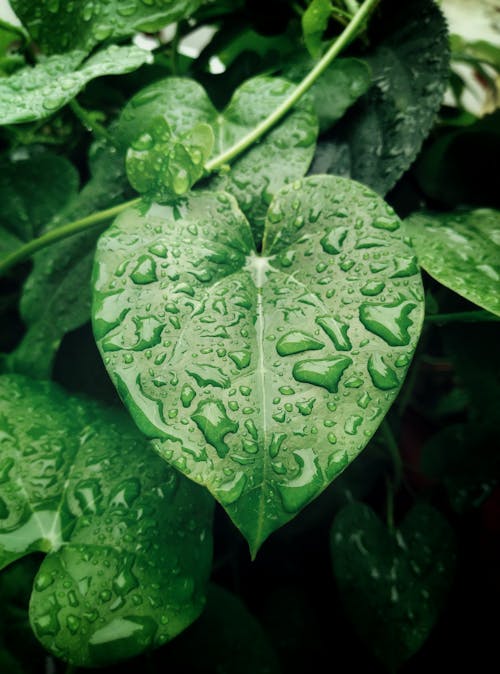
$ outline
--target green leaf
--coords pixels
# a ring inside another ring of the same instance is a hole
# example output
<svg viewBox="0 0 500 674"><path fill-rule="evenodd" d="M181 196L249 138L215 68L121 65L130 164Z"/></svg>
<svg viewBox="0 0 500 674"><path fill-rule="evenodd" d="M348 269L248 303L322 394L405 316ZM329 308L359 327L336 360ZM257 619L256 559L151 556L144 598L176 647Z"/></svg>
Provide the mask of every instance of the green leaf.
<svg viewBox="0 0 500 674"><path fill-rule="evenodd" d="M405 222L405 226L412 239L420 264L425 271L442 284L462 296L496 315L500 315L500 296L498 291L500 276L500 212L488 209L441 214L424 212L412 214Z"/></svg>
<svg viewBox="0 0 500 674"><path fill-rule="evenodd" d="M0 216L0 258L38 235L43 227L76 195L79 179L77 171L67 159L46 151L36 149L19 152L11 157L6 156L0 159L0 203L2 204Z"/></svg>
<svg viewBox="0 0 500 674"><path fill-rule="evenodd" d="M23 319L28 329L23 339L15 350L7 356L4 369L28 375L34 378L50 378L55 355L65 334L90 320L90 280L96 242L99 235L99 230L91 230L56 243L34 255L34 267L24 286L20 307ZM128 196L122 156L112 148L97 148L91 163L92 176L81 191L49 225L48 230L121 202Z"/></svg>
<svg viewBox="0 0 500 674"><path fill-rule="evenodd" d="M282 189L269 208L262 258L256 254L249 225L230 194L199 191L191 192L174 205L132 208L120 215L99 241L94 272L93 324L95 337L109 373L140 429L154 440L159 453L190 478L206 486L222 504L248 540L253 554L272 531L289 521L358 455L374 432L400 389L415 347L423 317L423 295L418 268L410 248L402 241L398 217L377 195L352 181L325 176L309 178Z"/></svg>
<svg viewBox="0 0 500 674"><path fill-rule="evenodd" d="M375 36L377 46L364 56L373 70L373 87L319 145L312 169L313 173L328 173L349 176L369 186L383 196L389 191L413 162L433 125L443 97L449 74L449 51L445 21L439 8L433 0L413 0L403 3L396 0L386 0L381 6L379 22L374 21L371 29Z"/></svg>
<svg viewBox="0 0 500 674"><path fill-rule="evenodd" d="M47 553L36 577L30 604L30 620L36 635L46 649L61 658L80 666L95 666L132 656L147 648L165 643L189 625L201 613L211 560L211 499L200 489L174 472L151 451L146 441L120 410L104 407L89 400L72 397L51 382L36 382L19 376L0 377L0 431L2 438L0 498L0 568L36 550Z"/></svg>
<svg viewBox="0 0 500 674"><path fill-rule="evenodd" d="M204 166L212 151L214 144L214 134L211 127L205 123L199 123L183 136L175 137L167 121L162 117L157 117L145 128L143 133L133 143L127 153L126 165L128 178L134 188L149 199L161 202L186 193L204 175Z"/></svg>
<svg viewBox="0 0 500 674"><path fill-rule="evenodd" d="M203 88L193 80L181 78L167 78L147 87L134 96L125 108L117 125L116 136L121 146L139 139L144 132L144 127L160 116L164 117L175 137L185 136L201 123L211 126L215 138L214 155L222 153L251 131L275 109L292 91L294 85L283 79L259 76L246 81L237 89L225 110L220 113L213 106ZM241 208L249 219L258 239L262 236L265 214L272 197L283 185L303 176L309 167L314 151L317 132L317 121L309 103L304 100L286 117L284 121L233 163L230 172L211 179L210 187L215 190L224 190L236 197Z"/></svg>
<svg viewBox="0 0 500 674"><path fill-rule="evenodd" d="M302 28L305 45L313 58L318 58L321 56L323 49L322 37L328 26L329 20L332 14L333 7L330 0L312 0L302 16Z"/></svg>
<svg viewBox="0 0 500 674"><path fill-rule="evenodd" d="M362 503L354 503L345 507L335 519L331 533L331 549L334 573L349 616L359 635L391 672L420 649L438 618L453 580L455 561L455 543L453 531L437 510L425 505L417 505L409 513L396 531L389 532L370 508Z"/></svg>
<svg viewBox="0 0 500 674"><path fill-rule="evenodd" d="M357 100L361 96L366 93L372 83L371 70L368 63L359 59L351 58L341 58L334 61L312 86L310 90L312 97L315 111L318 116L321 134L323 133L336 123ZM284 74L290 80L299 83L313 67L314 62L310 60L294 63L291 67L285 69Z"/></svg>
<svg viewBox="0 0 500 674"><path fill-rule="evenodd" d="M94 0L90 3L80 0L70 3L60 0L44 0L34 3L30 0L11 0L12 7L41 49L47 53L62 52L74 49L81 49L88 52L97 44L105 40L115 40L132 35L139 31L154 32L179 19L186 19L201 5L201 0L102 0Z"/></svg>
<svg viewBox="0 0 500 674"><path fill-rule="evenodd" d="M5 78L0 78L0 125L28 122L48 117L73 99L92 79L106 75L127 73L136 69L151 59L149 52L134 46L119 47L111 44L82 63L86 53L82 51L73 51L66 54L49 57L34 67L26 67Z"/></svg>

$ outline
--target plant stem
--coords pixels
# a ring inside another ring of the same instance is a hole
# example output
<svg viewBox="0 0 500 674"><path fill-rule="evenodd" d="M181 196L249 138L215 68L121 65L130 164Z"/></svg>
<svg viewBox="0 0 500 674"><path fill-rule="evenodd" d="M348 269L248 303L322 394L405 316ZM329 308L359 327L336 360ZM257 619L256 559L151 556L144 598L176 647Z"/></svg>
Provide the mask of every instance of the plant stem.
<svg viewBox="0 0 500 674"><path fill-rule="evenodd" d="M386 517L387 527L391 533L394 529L394 486L390 478L386 476Z"/></svg>
<svg viewBox="0 0 500 674"><path fill-rule="evenodd" d="M500 317L485 310L480 310L476 311L461 312L430 315L425 317L425 321L428 323L444 324L454 322L491 322L500 321Z"/></svg>
<svg viewBox="0 0 500 674"><path fill-rule="evenodd" d="M27 259L32 255L42 249L61 240L73 235L97 226L117 215L128 208L138 203L141 199L137 198L105 210L95 213L52 230L33 240L27 243L0 261L0 275L15 265Z"/></svg>
<svg viewBox="0 0 500 674"><path fill-rule="evenodd" d="M403 466L398 446L390 426L387 420L383 420L381 427L381 432L392 459L393 464L394 476L393 484L394 490L398 489L401 483L403 475Z"/></svg>
<svg viewBox="0 0 500 674"><path fill-rule="evenodd" d="M228 163L251 146L273 127L283 116L287 114L298 101L309 89L335 58L356 36L357 32L373 9L378 4L379 0L365 0L350 22L320 60L294 90L289 97L280 104L270 115L230 148L207 163L205 167L207 172L211 172Z"/></svg>
<svg viewBox="0 0 500 674"><path fill-rule="evenodd" d="M256 142L276 124L298 101L315 82L337 55L355 38L358 31L380 0L365 0L345 29L315 66L294 90L291 95L276 108L270 115L230 148L207 163L205 167L206 172L210 173L223 166L243 152ZM139 201L138 198L106 210L101 211L53 230L29 242L0 261L0 275L14 265L23 261L39 250L58 241L95 226L111 218ZM71 101L71 107L74 112L85 124L97 132L95 120L89 120L88 113L75 101ZM106 130L102 128L102 132L107 134Z"/></svg>
<svg viewBox="0 0 500 674"><path fill-rule="evenodd" d="M97 137L105 140L114 145L114 143L106 128L94 119L90 113L78 103L76 98L69 102L69 106L75 115L83 125L87 129Z"/></svg>

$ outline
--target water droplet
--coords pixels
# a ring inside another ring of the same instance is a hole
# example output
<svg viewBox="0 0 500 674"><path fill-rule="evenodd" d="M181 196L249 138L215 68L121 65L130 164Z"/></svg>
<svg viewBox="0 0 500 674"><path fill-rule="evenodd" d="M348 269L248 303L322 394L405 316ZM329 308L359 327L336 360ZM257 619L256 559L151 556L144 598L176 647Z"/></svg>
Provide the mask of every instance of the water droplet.
<svg viewBox="0 0 500 674"><path fill-rule="evenodd" d="M310 398L310 399L304 402L300 402L296 404L297 409L301 415L305 416L309 416L312 412L316 399L314 398Z"/></svg>
<svg viewBox="0 0 500 674"><path fill-rule="evenodd" d="M66 625L70 633L74 635L78 633L81 625L81 618L73 614L69 614L66 618Z"/></svg>
<svg viewBox="0 0 500 674"><path fill-rule="evenodd" d="M340 253L348 232L348 229L344 227L337 227L330 230L320 241L321 246L326 253L335 255Z"/></svg>
<svg viewBox="0 0 500 674"><path fill-rule="evenodd" d="M300 331L291 331L279 339L276 345L276 350L280 356L286 356L310 350L318 350L324 348L324 344L307 333Z"/></svg>
<svg viewBox="0 0 500 674"><path fill-rule="evenodd" d="M345 420L344 428L345 432L350 435L354 435L357 433L358 429L364 419L360 415L353 415L349 417Z"/></svg>
<svg viewBox="0 0 500 674"><path fill-rule="evenodd" d="M394 263L395 271L389 278L403 278L411 276L419 272L419 268L415 256L409 256L405 257L397 258Z"/></svg>
<svg viewBox="0 0 500 674"><path fill-rule="evenodd" d="M54 583L54 575L42 572L41 572L36 576L35 583L35 590L40 592L45 590L49 587Z"/></svg>
<svg viewBox="0 0 500 674"><path fill-rule="evenodd" d="M95 514L99 512L99 508L102 497L102 491L98 480L94 478L90 478L88 479L79 481L75 487L74 495L81 509L84 514Z"/></svg>
<svg viewBox="0 0 500 674"><path fill-rule="evenodd" d="M234 477L216 488L215 493L218 500L224 505L230 505L236 502L241 497L247 480L246 475L240 471L235 473Z"/></svg>
<svg viewBox="0 0 500 674"><path fill-rule="evenodd" d="M271 440L268 451L271 458L275 458L277 456L282 445L287 436L285 433L272 433Z"/></svg>
<svg viewBox="0 0 500 674"><path fill-rule="evenodd" d="M209 443L215 448L220 458L224 458L228 452L229 448L224 441L226 434L231 433L236 433L240 425L231 420L227 415L226 409L220 400L210 399L200 402L195 412L191 417L195 422Z"/></svg>
<svg viewBox="0 0 500 674"><path fill-rule="evenodd" d="M323 485L323 479L316 455L312 448L305 448L294 451L293 455L298 466L298 474L288 481L277 486L281 497L284 509L288 512L294 513L298 511L320 491Z"/></svg>
<svg viewBox="0 0 500 674"><path fill-rule="evenodd" d="M54 636L58 634L60 630L60 625L57 616L57 610L53 610L48 613L37 616L33 619L35 631L39 637L50 636Z"/></svg>
<svg viewBox="0 0 500 674"><path fill-rule="evenodd" d="M139 258L135 267L130 276L133 282L140 285L148 284L157 281L156 268L154 260L148 255L144 255Z"/></svg>
<svg viewBox="0 0 500 674"><path fill-rule="evenodd" d="M139 582L132 570L134 559L133 555L126 555L122 562L122 566L119 572L112 582L112 586L115 593L120 597L124 597L130 593L131 591L139 586Z"/></svg>
<svg viewBox="0 0 500 674"><path fill-rule="evenodd" d="M410 340L408 329L414 323L409 319L409 315L416 306L415 302L406 301L400 297L390 304L378 304L364 303L359 308L359 317L364 326L371 332L382 338L391 346L405 346L409 344Z"/></svg>
<svg viewBox="0 0 500 674"><path fill-rule="evenodd" d="M350 350L352 347L348 334L349 326L340 320L330 316L317 317L315 322L320 326L332 341L337 350L344 351Z"/></svg>
<svg viewBox="0 0 500 674"><path fill-rule="evenodd" d="M181 391L180 397L182 405L186 408L189 407L196 394L193 388L189 384L185 384Z"/></svg>
<svg viewBox="0 0 500 674"><path fill-rule="evenodd" d="M246 429L254 440L257 440L258 436L258 432L254 422L252 421L254 420L249 419L244 422L244 425Z"/></svg>
<svg viewBox="0 0 500 674"><path fill-rule="evenodd" d="M152 348L161 342L161 336L165 325L156 318L152 316L148 316L142 317L136 316L132 319L135 325L135 333L137 341L131 348L135 351L142 351L148 348Z"/></svg>
<svg viewBox="0 0 500 674"><path fill-rule="evenodd" d="M382 390L389 390L399 386L399 381L397 376L393 370L386 365L381 355L377 354L372 354L369 358L367 368L373 383L376 387Z"/></svg>
<svg viewBox="0 0 500 674"><path fill-rule="evenodd" d="M164 244L160 243L156 243L149 247L149 252L155 255L164 259L167 258L168 252L167 248Z"/></svg>
<svg viewBox="0 0 500 674"><path fill-rule="evenodd" d="M229 378L220 368L207 364L195 364L186 368L186 372L194 378L200 387L204 387L210 385L221 388L229 388L231 382Z"/></svg>
<svg viewBox="0 0 500 674"><path fill-rule="evenodd" d="M377 281L369 281L362 287L360 292L365 296L375 296L379 294L383 291L385 287L385 283Z"/></svg>
<svg viewBox="0 0 500 674"><path fill-rule="evenodd" d="M251 353L248 351L236 351L232 352L229 352L228 355L235 364L240 370L245 368L249 366L251 361Z"/></svg>
<svg viewBox="0 0 500 674"><path fill-rule="evenodd" d="M139 480L134 477L122 481L112 489L110 496L109 505L112 507L123 507L127 509L131 508L135 500L139 497L141 490L141 486Z"/></svg>
<svg viewBox="0 0 500 674"><path fill-rule="evenodd" d="M377 218L372 222L372 226L375 228L393 232L399 229L400 224L396 218L391 218L382 216Z"/></svg>
<svg viewBox="0 0 500 674"><path fill-rule="evenodd" d="M325 388L332 393L337 393L339 383L342 376L347 367L352 364L352 359L345 356L337 356L327 359L305 360L295 363L293 370L293 376L298 381L313 384Z"/></svg>
<svg viewBox="0 0 500 674"><path fill-rule="evenodd" d="M368 392L364 392L357 400L357 402L358 406L362 409L366 409L372 398Z"/></svg>

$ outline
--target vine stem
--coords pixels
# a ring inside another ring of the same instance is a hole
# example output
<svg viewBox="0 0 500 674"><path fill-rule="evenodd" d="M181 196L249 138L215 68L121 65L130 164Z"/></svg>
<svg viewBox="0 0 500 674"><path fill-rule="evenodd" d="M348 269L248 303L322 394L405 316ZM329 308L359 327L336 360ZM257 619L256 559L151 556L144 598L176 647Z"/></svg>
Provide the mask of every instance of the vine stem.
<svg viewBox="0 0 500 674"><path fill-rule="evenodd" d="M273 127L282 117L288 113L291 109L310 88L335 58L355 37L359 29L380 0L365 0L348 25L323 56L308 74L285 100L265 119L246 135L225 152L222 153L206 164L205 168L207 172L211 172L228 163L251 146Z"/></svg>
<svg viewBox="0 0 500 674"><path fill-rule="evenodd" d="M472 311L429 315L424 319L428 323L444 324L454 322L491 322L500 321L500 317L486 310L480 310L476 311Z"/></svg>
<svg viewBox="0 0 500 674"><path fill-rule="evenodd" d="M393 484L394 489L396 492L402 482L403 474L403 466L399 448L391 428L387 420L384 420L381 425L380 429L392 459L394 473Z"/></svg>
<svg viewBox="0 0 500 674"><path fill-rule="evenodd" d="M335 58L356 36L358 31L380 0L365 0L350 22L320 60L293 91L270 115L230 148L205 164L205 173L210 173L225 165L243 152L270 130L298 101L309 89ZM100 211L89 216L54 229L27 243L0 261L0 275L15 265L25 260L38 251L50 245L82 231L96 226L112 218L128 208L137 204L141 198L137 198L106 210ZM81 106L77 103L72 106L74 113L82 117Z"/></svg>
<svg viewBox="0 0 500 674"><path fill-rule="evenodd" d="M82 232L97 226L114 217L126 209L139 203L140 199L136 198L110 208L90 215L62 226L54 229L39 237L30 241L0 261L0 275L15 265L29 258L31 255L48 246L75 234Z"/></svg>

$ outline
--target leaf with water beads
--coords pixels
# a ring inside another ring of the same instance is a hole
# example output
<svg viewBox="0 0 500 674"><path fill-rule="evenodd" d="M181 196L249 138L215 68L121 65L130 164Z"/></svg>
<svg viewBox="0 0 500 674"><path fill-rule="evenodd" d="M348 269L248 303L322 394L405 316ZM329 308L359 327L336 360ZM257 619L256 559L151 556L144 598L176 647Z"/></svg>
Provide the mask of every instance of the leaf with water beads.
<svg viewBox="0 0 500 674"><path fill-rule="evenodd" d="M453 580L456 554L454 534L450 526L438 511L427 505L416 505L395 531L389 531L369 507L361 503L352 503L342 509L333 523L330 542L334 573L349 616L358 634L391 672L397 670L401 664L419 650L438 618Z"/></svg>
<svg viewBox="0 0 500 674"><path fill-rule="evenodd" d="M71 101L85 86L91 80L106 75L128 73L151 61L151 54L135 46L119 46L112 45L95 54L85 61L85 52L77 50L49 57L33 67L27 66L8 77L0 78L0 125L13 124L33 121L46 118Z"/></svg>
<svg viewBox="0 0 500 674"><path fill-rule="evenodd" d="M106 407L89 400L71 397L53 383L33 381L19 376L2 376L0 382L0 568L35 551L47 553L36 577L30 604L30 620L35 633L46 649L56 656L80 666L97 666L136 655L146 649L166 642L190 624L201 613L211 560L211 524L212 502L208 494L172 470L152 452L147 442L120 410Z"/></svg>
<svg viewBox="0 0 500 674"><path fill-rule="evenodd" d="M411 249L401 237L400 222L390 207L366 187L344 179L325 176L309 178L280 190L269 209L261 257L256 252L249 224L230 194L193 191L172 205L133 208L123 213L99 239L94 274L93 324L95 336L109 374L137 424L152 439L158 452L178 469L210 490L246 537L254 554L270 533L287 522L322 491L365 447L398 393L415 348L423 318L423 298L420 275Z"/></svg>
<svg viewBox="0 0 500 674"><path fill-rule="evenodd" d="M45 53L59 53L74 49L89 51L97 44L103 41L116 40L132 35L138 31L155 32L176 21L187 18L201 5L201 0L94 0L70 2L63 0L11 0L11 5L18 16L30 32L32 38Z"/></svg>
<svg viewBox="0 0 500 674"><path fill-rule="evenodd" d="M442 284L462 296L496 315L500 316L500 211L488 209L478 209L471 211L459 211L455 213L415 213L405 220L405 226L412 239L420 264L425 271Z"/></svg>
<svg viewBox="0 0 500 674"><path fill-rule="evenodd" d="M295 86L282 78L258 76L245 81L234 93L229 103L221 113L216 110L202 86L190 79L173 77L156 82L137 93L124 109L114 132L120 145L130 145L144 133L144 128L160 116L166 121L173 137L189 137L197 127L211 126L215 140L212 155L220 155L249 133L281 104L293 90ZM212 178L209 184L212 189L226 191L236 197L241 208L249 220L257 240L261 240L266 211L273 195L284 185L305 174L313 157L319 125L310 103L304 100L299 102L280 124L232 162L230 171ZM192 156L184 156L186 162L178 164L181 172L179 187L184 191L188 188L189 176L194 170ZM167 182L171 187L179 174L167 171ZM209 147L205 140L201 147Z"/></svg>

